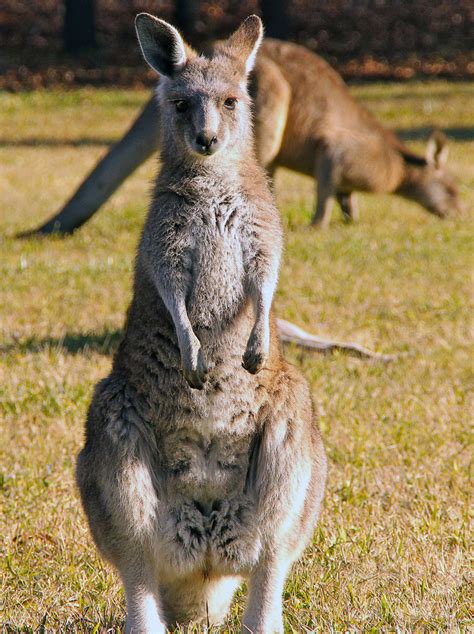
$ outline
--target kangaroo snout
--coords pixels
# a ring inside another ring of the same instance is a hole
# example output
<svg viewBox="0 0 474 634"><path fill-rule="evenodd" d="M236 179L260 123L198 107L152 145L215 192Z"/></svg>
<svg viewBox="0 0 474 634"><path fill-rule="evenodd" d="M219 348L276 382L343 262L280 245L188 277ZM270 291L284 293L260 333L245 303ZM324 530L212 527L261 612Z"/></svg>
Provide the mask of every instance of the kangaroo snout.
<svg viewBox="0 0 474 634"><path fill-rule="evenodd" d="M195 143L195 147L198 152L203 155L211 155L215 153L219 148L219 144L217 136L215 133L207 131L200 131L196 136Z"/></svg>

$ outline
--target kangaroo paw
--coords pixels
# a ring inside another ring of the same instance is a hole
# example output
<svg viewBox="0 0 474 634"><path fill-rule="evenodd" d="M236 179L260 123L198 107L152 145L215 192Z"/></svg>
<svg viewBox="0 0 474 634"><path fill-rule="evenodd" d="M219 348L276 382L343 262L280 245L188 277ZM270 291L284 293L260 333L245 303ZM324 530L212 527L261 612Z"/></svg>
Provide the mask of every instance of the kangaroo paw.
<svg viewBox="0 0 474 634"><path fill-rule="evenodd" d="M242 365L249 373L254 374L258 373L264 366L268 356L266 348L262 340L262 337L258 335L256 331L252 331L247 344L246 350L242 359Z"/></svg>
<svg viewBox="0 0 474 634"><path fill-rule="evenodd" d="M267 354L260 352L260 353L252 351L247 350L243 357L242 364L243 368L247 370L250 374L256 374L263 368L265 364L267 359Z"/></svg>
<svg viewBox="0 0 474 634"><path fill-rule="evenodd" d="M183 374L187 382L191 388L200 390L203 389L207 379L208 368L207 367L201 350L199 350L196 363L194 367L183 367Z"/></svg>

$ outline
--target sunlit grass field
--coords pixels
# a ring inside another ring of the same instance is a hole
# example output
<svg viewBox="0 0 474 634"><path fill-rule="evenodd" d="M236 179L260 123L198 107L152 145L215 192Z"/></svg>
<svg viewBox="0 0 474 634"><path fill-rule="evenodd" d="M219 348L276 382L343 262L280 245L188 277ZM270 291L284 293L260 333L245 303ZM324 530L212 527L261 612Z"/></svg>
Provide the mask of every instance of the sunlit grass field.
<svg viewBox="0 0 474 634"><path fill-rule="evenodd" d="M275 306L277 314L321 335L353 340L384 353L400 353L399 359L387 365L337 355L329 356L286 352L309 379L331 465L322 518L303 560L294 569L285 591L285 614L288 631L465 631L474 626L470 610L469 547L469 424L472 419L473 350L471 345L473 248L471 217L441 222L412 203L386 196L360 196L361 220L357 226L345 227L335 209L332 227L323 235L307 228L313 204L313 181L282 170L277 175L277 198L286 231L286 249ZM85 228L67 239L17 240L14 233L33 227L56 211L111 142L120 136L149 94L137 91L76 91L0 95L1 128L0 135L0 341L0 623L5 631L122 631L125 599L114 571L97 556L81 510L73 476L75 457L81 445L85 414L94 384L108 372L130 298L133 260L157 160L144 164ZM436 123L453 136L449 164L460 180L462 197L468 209L474 207L474 87L466 83L420 83L363 85L352 90L389 125L402 131L415 149L423 152L425 127ZM237 632L245 591L241 592L223 632Z"/></svg>

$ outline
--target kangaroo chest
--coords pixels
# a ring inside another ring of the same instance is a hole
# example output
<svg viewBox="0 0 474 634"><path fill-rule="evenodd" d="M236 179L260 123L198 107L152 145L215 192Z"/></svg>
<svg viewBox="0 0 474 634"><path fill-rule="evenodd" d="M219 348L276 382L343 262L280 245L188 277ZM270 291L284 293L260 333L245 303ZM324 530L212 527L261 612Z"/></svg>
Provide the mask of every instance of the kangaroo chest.
<svg viewBox="0 0 474 634"><path fill-rule="evenodd" d="M246 204L239 195L226 195L212 199L208 202L200 202L193 210L193 221L188 229L192 235L192 245L190 252L191 277L187 303L188 315L194 327L209 328L232 319L241 308L245 294L245 219L248 214Z"/></svg>
<svg viewBox="0 0 474 634"><path fill-rule="evenodd" d="M193 250L192 257L193 274L187 301L188 314L192 324L199 328L209 328L232 319L244 301L244 279L245 275L241 240L238 235L215 235L214 231L201 232Z"/></svg>

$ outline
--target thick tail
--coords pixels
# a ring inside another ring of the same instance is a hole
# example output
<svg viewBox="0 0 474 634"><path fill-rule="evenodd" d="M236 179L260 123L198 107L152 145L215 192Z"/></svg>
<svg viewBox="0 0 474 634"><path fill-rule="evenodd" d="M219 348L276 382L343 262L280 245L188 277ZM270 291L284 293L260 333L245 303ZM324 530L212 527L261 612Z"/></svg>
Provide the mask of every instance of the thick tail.
<svg viewBox="0 0 474 634"><path fill-rule="evenodd" d="M151 98L147 103L138 117L121 140L117 142L97 164L62 209L45 223L37 228L21 234L17 237L29 237L34 235L61 234L69 234L86 222L116 190L128 176L146 160L158 148L159 138L158 112L155 100Z"/></svg>
<svg viewBox="0 0 474 634"><path fill-rule="evenodd" d="M387 362L395 359L397 355L385 355L374 352L356 343L348 342L340 342L324 339L316 335L307 332L288 321L281 319L276 320L279 337L282 342L296 345L305 349L325 353L329 353L338 350L357 357L364 358L368 358L380 361Z"/></svg>

